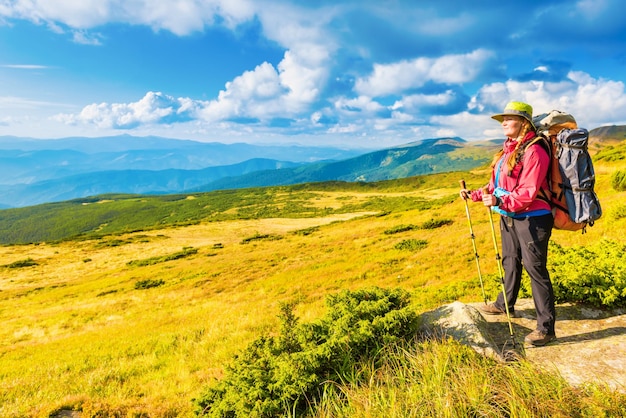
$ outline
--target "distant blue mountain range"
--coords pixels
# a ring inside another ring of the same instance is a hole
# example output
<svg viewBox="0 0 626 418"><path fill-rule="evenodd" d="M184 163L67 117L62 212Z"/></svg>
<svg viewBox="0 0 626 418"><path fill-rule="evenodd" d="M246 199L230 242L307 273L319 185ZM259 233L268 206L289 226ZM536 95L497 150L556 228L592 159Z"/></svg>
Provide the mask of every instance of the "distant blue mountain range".
<svg viewBox="0 0 626 418"><path fill-rule="evenodd" d="M209 143L153 137L136 137L124 135L104 138L71 138L45 140L0 136L0 207L20 207L109 193L169 194L197 191L279 185L332 180L355 181L373 181L446 171L469 169L485 163L492 153L493 144L470 144L459 138L440 138L421 141L394 148L374 151L322 147L286 146L261 146L242 143L233 144ZM467 147L479 151L463 152Z"/></svg>

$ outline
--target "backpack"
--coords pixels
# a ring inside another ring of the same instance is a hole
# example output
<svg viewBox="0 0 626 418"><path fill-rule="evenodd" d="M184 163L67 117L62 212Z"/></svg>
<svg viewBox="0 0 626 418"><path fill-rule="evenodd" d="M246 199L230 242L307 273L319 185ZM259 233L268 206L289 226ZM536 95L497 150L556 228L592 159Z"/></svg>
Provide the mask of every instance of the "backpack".
<svg viewBox="0 0 626 418"><path fill-rule="evenodd" d="M587 225L593 226L594 222L601 217L602 212L599 200L594 190L595 180L595 173L590 155L588 151L588 131L583 128L579 128L573 116L564 112L555 110L533 117L533 123L537 129L538 139L532 142L541 141L551 157L551 162L548 176L549 196L543 197L551 203L555 221L553 226L557 229L585 232Z"/></svg>

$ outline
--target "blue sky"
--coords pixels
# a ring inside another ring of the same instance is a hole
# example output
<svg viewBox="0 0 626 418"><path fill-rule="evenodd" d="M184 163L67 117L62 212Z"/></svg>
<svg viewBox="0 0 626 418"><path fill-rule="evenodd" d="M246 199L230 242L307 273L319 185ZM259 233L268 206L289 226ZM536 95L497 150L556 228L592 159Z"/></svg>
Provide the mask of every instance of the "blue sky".
<svg viewBox="0 0 626 418"><path fill-rule="evenodd" d="M468 140L503 137L497 123L489 118L511 100L527 101L538 113L558 109L573 113L582 127L594 128L603 125L626 124L626 19L622 0L536 1L467 0L315 0L0 0L0 134L39 138L55 138L75 136L150 135L213 142L283 143L378 148L434 137L458 136Z"/></svg>

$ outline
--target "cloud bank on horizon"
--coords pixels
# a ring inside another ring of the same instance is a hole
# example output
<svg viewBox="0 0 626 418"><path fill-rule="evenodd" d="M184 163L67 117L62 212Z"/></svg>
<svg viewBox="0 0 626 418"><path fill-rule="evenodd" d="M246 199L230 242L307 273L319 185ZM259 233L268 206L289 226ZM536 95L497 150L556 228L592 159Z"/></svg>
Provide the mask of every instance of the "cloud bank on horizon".
<svg viewBox="0 0 626 418"><path fill-rule="evenodd" d="M626 124L626 14L621 13L621 0L592 0L536 2L397 0L316 0L88 0L72 2L60 0L0 0L0 134L44 138L71 136L103 136L124 133L221 142L292 143L377 147L390 146L427 138L455 136L470 140L502 137L501 129L488 115L499 112L510 99L532 103L537 114L557 108L574 114L582 127Z"/></svg>

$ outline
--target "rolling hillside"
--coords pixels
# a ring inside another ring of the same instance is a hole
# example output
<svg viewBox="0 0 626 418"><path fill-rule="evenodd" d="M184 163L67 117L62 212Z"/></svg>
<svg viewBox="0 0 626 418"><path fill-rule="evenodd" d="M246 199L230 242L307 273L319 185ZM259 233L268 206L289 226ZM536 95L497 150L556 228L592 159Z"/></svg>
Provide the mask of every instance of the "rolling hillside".
<svg viewBox="0 0 626 418"><path fill-rule="evenodd" d="M15 244L65 240L71 238L91 239L106 235L130 231L149 230L208 222L225 221L237 219L277 218L307 218L333 214L342 214L357 211L385 211L387 207L419 207L428 204L421 199L388 197L377 197L380 193L392 189L402 192L408 192L419 187L425 182L430 182L429 177L411 178L371 183L334 182L219 191L159 196L111 194L0 211L0 244ZM323 190L329 193L358 192L373 196L367 199L331 201L326 206L312 200ZM439 174L438 180L454 178L456 174ZM454 197L445 196L442 202L449 201Z"/></svg>
<svg viewBox="0 0 626 418"><path fill-rule="evenodd" d="M485 183L488 171L483 169L470 172L461 171L374 182L329 182L160 196L109 195L0 211L0 322L0 416L69 416L69 411L89 416L149 416L157 418L194 416L194 402L207 386L223 379L233 356L264 335L275 335L282 328L278 318L283 306L295 306L295 321L310 322L325 315L325 299L342 291L372 288L403 289L411 294L411 310L419 313L452 301L478 302L482 300L463 202L458 198L458 181L463 178L472 189ZM423 382L444 389L444 396L467 393L467 383L454 393L446 385L448 372L453 382L460 379L453 364L438 357L467 360L473 388L503 371L507 385L490 385L484 405L493 405L494 392L524 411L542 411L541 416L580 408L615 417L626 401L604 389L569 388L558 376L548 377L524 364L509 368L484 361L453 345L434 346L410 358L422 362L388 370L362 366L350 375L402 381L397 393L405 394L425 388L422 382L410 388L399 376L410 370L421 372L430 364L445 364L446 373L434 373ZM626 142L606 146L595 155L598 191L605 215L585 234L554 230L552 241L564 248L583 245L618 251L625 244L623 233L626 227L626 190L614 187L614 173L626 172ZM499 289L486 211L479 205L472 205L471 212L488 295L492 298ZM365 384L357 394L343 391L340 398L328 393L330 404L339 405L343 399L382 399ZM525 384L519 395L507 394L512 381ZM616 262L598 258L603 274ZM467 405L470 409L483 402L470 394ZM390 392L395 407L406 411L399 398ZM398 352L389 360L396 365Z"/></svg>
<svg viewBox="0 0 626 418"><path fill-rule="evenodd" d="M62 411L76 411L88 416L193 417L193 402L206 386L222 378L234 355L260 336L278 333L281 305L292 303L299 321L308 322L325 314L324 299L341 291L375 287L404 289L411 294L411 309L418 313L455 300L478 302L481 298L463 204L458 197L458 180L464 178L472 189L483 184L488 173L454 172L370 183L335 182L166 196L108 196L2 211L0 233L54 233L55 237L31 237L32 244L0 246L0 341L0 416L60 416ZM613 241L623 244L626 218L625 192L611 188L611 175L626 168L623 157L607 160L599 153L597 189L604 205L605 216L585 234L555 231L553 241L564 246ZM561 380L536 379L538 372L529 370L531 385L519 398L532 403L532 407L552 411L589 398L579 387L570 391ZM499 291L486 213L479 204L471 207L487 290L491 297ZM528 366L506 369L509 381L522 382L520 375ZM453 359L475 359L469 353L447 345ZM620 402L600 391L608 406L592 406L602 413ZM498 366L488 363L480 381L490 380ZM535 388L548 381L546 392L554 395L543 400ZM426 362L439 351L435 348L416 357ZM441 387L444 375L434 374L429 382ZM611 148L611 156L626 155L626 147ZM396 381L405 369L397 369L388 376ZM504 389L490 386L490 395ZM368 368L355 371L369 377ZM370 375L382 376L383 369Z"/></svg>
<svg viewBox="0 0 626 418"><path fill-rule="evenodd" d="M11 244L61 240L73 237L94 237L125 231L152 229L210 221L278 217L315 217L321 214L342 213L358 210L384 210L387 201L349 202L336 202L326 208L309 203L309 190L356 191L379 193L384 190L395 189L401 192L408 192L436 179L454 184L456 165L450 166L447 174L411 177L374 181L320 181L326 174L332 178L370 168L370 173L381 175L426 161L433 167L436 161L443 165L456 161L466 162L473 167L493 152L493 143L460 146L458 141L433 141L430 147L410 147L381 151L354 158L343 162L255 172L244 178L251 182L264 183L267 177L278 181L274 175L290 175L282 179L286 186L238 188L231 184L231 189L208 192L194 191L179 194L159 195L127 194L106 194L21 208L0 210L0 244ZM610 183L613 164L620 164L626 156L626 142L611 140L597 141L595 160L601 164L596 170L606 170L602 174ZM485 179L485 169L467 177L468 183L474 178ZM424 153L426 149L433 150L441 150L438 158ZM410 199L400 204L406 207L422 204ZM297 182L316 175L315 182Z"/></svg>
<svg viewBox="0 0 626 418"><path fill-rule="evenodd" d="M620 142L626 139L626 126L611 125L593 129L590 132L590 139L592 143L598 142L602 144L615 144Z"/></svg>

